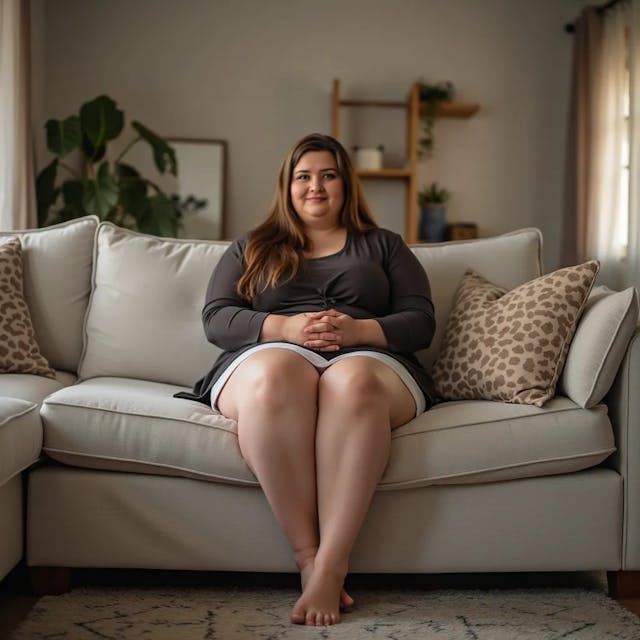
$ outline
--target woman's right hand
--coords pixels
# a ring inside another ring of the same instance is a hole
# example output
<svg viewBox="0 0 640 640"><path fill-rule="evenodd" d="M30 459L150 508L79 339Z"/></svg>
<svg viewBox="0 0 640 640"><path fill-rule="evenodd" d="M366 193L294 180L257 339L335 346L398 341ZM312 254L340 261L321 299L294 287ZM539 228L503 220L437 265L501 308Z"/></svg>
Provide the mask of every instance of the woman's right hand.
<svg viewBox="0 0 640 640"><path fill-rule="evenodd" d="M301 313L296 315L288 316L273 314L268 315L263 324L260 338L261 342L282 340L303 346L309 339L309 333L304 330L312 323L315 325L314 330L319 332L314 349L322 351L335 351L339 349L338 336L332 331L333 327L329 322L324 322L320 327L315 313Z"/></svg>

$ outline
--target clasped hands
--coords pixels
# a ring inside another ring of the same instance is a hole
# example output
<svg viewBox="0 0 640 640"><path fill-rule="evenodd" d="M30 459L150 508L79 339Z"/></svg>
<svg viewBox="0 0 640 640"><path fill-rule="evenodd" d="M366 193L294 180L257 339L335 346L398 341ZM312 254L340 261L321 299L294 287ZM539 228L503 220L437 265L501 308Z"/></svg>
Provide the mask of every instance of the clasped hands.
<svg viewBox="0 0 640 640"><path fill-rule="evenodd" d="M361 338L359 328L359 321L334 309L330 309L317 312L302 313L287 317L283 327L284 338L289 342L299 344L305 347L321 351L336 351L343 347L361 344Z"/></svg>

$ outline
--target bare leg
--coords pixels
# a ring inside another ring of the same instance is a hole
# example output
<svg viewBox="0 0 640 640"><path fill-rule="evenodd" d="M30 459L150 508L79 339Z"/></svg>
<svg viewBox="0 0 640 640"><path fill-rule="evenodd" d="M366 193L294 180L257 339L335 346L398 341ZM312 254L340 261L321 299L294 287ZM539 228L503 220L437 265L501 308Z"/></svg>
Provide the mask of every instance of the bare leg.
<svg viewBox="0 0 640 640"><path fill-rule="evenodd" d="M259 481L273 512L292 548L297 565L305 583L318 547L318 535L315 466L315 434L316 430L318 373L310 363L293 352L281 349L270 349L255 353L238 367L224 387L218 399L218 407L223 415L237 420L240 450L245 460Z"/></svg>
<svg viewBox="0 0 640 640"><path fill-rule="evenodd" d="M349 555L368 509L371 499L389 458L391 429L407 422L415 415L415 404L409 391L394 372L383 364L370 358L353 357L334 364L322 374L319 385L316 460L320 543L311 574L301 597L293 608L292 617L293 622L315 625L334 624L340 620L339 607L340 591L348 570Z"/></svg>

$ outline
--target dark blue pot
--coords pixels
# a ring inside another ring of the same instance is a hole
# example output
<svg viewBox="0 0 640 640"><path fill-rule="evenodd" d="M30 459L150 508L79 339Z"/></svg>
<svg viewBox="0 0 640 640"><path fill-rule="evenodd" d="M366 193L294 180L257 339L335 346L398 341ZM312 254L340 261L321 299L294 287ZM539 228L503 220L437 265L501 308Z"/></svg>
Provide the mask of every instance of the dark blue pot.
<svg viewBox="0 0 640 640"><path fill-rule="evenodd" d="M434 205L421 207L421 216L419 228L419 235L421 240L429 242L441 242L447 239L446 207Z"/></svg>

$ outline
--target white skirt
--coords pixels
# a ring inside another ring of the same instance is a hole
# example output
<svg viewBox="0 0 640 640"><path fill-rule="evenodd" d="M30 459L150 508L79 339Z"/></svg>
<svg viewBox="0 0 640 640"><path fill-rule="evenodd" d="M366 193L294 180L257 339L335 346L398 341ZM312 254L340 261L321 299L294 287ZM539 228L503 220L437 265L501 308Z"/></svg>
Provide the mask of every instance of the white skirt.
<svg viewBox="0 0 640 640"><path fill-rule="evenodd" d="M283 342L270 342L258 344L242 353L232 360L213 386L211 390L211 405L213 409L218 410L217 401L219 395L229 378L238 366L247 358L258 351L275 348L280 349L286 349L295 352L303 357L320 371L343 359L356 356L365 356L382 362L390 368L398 375L413 397L416 405L416 416L424 412L426 407L425 398L420 388L406 367L391 356L380 352L364 350L351 352L340 355L327 361L318 353L296 344Z"/></svg>

